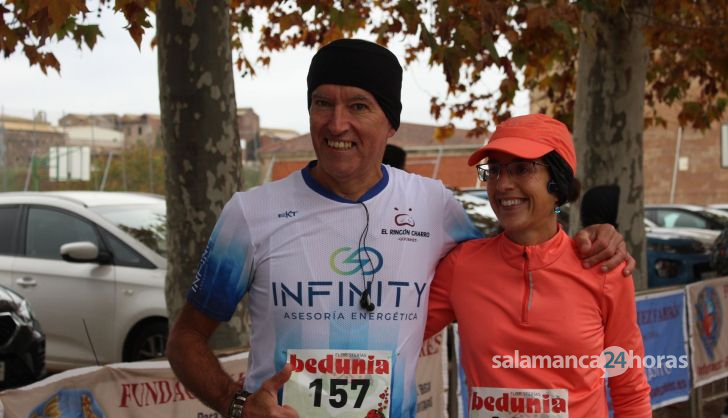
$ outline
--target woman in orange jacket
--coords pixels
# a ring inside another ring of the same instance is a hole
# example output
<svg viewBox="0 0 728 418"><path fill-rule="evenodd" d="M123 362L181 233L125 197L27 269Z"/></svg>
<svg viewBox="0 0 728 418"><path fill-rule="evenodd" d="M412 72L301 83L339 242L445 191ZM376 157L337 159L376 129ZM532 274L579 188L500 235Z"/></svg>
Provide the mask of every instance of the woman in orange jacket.
<svg viewBox="0 0 728 418"><path fill-rule="evenodd" d="M576 158L571 134L563 124L545 115L536 114L512 118L499 125L487 144L469 158L470 166L486 158L486 163L477 166L479 177L486 183L490 202L504 231L495 237L462 243L441 261L431 287L426 337L457 319L462 346L462 362L470 392L468 408L472 417L608 417L604 373L595 361L606 348L611 351L601 358L608 361L607 367L630 363L629 353L642 358L644 349L636 318L633 281L617 271L604 272L597 268L583 269L572 240L557 223L561 205L578 197L580 183L574 178ZM615 371L608 380L615 417L651 417L649 388L641 363L629 368L604 369Z"/></svg>

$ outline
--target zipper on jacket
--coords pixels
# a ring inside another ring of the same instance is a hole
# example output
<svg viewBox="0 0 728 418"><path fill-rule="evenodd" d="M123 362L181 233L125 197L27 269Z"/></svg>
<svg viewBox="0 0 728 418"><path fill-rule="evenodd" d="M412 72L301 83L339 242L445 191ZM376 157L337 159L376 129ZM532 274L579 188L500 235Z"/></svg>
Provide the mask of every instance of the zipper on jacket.
<svg viewBox="0 0 728 418"><path fill-rule="evenodd" d="M524 291L522 303L522 320L521 320L523 324L528 324L528 320L529 312L531 308L532 304L533 292L533 278L532 273L530 270L530 266L528 254L525 247L523 251L524 263L523 277L524 281Z"/></svg>

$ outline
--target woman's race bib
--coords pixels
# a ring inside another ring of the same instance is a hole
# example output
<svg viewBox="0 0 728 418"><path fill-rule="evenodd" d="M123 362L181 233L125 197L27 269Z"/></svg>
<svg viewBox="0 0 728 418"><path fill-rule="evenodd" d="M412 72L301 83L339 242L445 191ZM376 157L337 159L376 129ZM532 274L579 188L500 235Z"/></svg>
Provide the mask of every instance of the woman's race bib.
<svg viewBox="0 0 728 418"><path fill-rule="evenodd" d="M469 409L471 418L568 418L568 389L539 389L475 387L470 391Z"/></svg>

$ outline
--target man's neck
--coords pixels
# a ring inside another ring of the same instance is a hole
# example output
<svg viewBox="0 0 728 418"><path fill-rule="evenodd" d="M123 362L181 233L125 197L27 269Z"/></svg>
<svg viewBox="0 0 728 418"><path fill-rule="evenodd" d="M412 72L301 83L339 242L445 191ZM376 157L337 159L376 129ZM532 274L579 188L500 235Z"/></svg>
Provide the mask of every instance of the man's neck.
<svg viewBox="0 0 728 418"><path fill-rule="evenodd" d="M321 170L319 166L315 166L310 169L311 176L324 188L341 197L354 202L358 200L381 180L383 176L380 168L371 171L371 175L364 177L360 177L348 179L335 179L329 176Z"/></svg>

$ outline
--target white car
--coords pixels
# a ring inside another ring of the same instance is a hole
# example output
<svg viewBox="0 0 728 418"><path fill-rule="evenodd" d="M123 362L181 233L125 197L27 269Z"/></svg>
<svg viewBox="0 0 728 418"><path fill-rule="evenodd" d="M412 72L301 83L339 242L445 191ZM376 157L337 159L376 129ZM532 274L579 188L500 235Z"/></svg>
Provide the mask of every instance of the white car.
<svg viewBox="0 0 728 418"><path fill-rule="evenodd" d="M691 238L698 241L707 248L711 248L720 233L720 231L699 228L681 227L673 227L671 228L661 227L649 219L645 218L644 221L647 232L653 232L661 234L666 234L671 233L682 238Z"/></svg>
<svg viewBox="0 0 728 418"><path fill-rule="evenodd" d="M46 359L48 368L57 370L79 366L148 359L163 355L168 331L168 320L164 294L166 217L165 200L160 196L129 193L101 192L28 192L24 193L0 193L0 283L16 291L29 301L38 320L46 332Z"/></svg>
<svg viewBox="0 0 728 418"><path fill-rule="evenodd" d="M714 208L707 208L702 206L685 204L646 204L644 208L645 217L655 223L657 226L667 228L692 228L719 231L728 228L728 213Z"/></svg>
<svg viewBox="0 0 728 418"><path fill-rule="evenodd" d="M722 204L714 204L708 205L709 208L714 209L720 210L726 212L728 212L728 204L724 203Z"/></svg>
<svg viewBox="0 0 728 418"><path fill-rule="evenodd" d="M475 226L486 236L494 236L499 230L499 223L495 214L490 204L489 200L460 190L453 190L453 195L461 204Z"/></svg>

